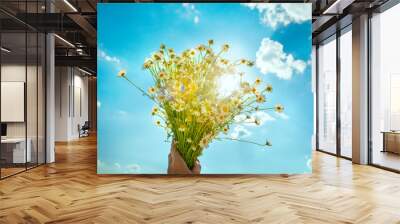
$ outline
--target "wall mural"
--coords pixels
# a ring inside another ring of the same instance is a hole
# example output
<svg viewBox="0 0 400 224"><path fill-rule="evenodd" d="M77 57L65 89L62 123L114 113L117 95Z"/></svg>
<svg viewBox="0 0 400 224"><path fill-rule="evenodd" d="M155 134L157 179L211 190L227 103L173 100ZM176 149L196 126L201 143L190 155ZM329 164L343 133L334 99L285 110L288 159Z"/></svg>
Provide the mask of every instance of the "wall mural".
<svg viewBox="0 0 400 224"><path fill-rule="evenodd" d="M311 146L313 131L313 101L311 71L311 3L245 3L197 3L131 3L127 4L98 4L98 159L97 170L99 174L250 174L311 173Z"/></svg>

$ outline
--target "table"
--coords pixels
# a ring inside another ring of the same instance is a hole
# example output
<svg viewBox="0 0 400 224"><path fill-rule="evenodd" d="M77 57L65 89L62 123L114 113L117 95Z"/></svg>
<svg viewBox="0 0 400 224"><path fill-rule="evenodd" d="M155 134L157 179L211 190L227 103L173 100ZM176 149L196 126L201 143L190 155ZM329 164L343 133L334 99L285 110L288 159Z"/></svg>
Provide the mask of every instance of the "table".
<svg viewBox="0 0 400 224"><path fill-rule="evenodd" d="M400 154L400 131L384 131L380 133L383 133L383 148L382 152L389 152L393 153Z"/></svg>
<svg viewBox="0 0 400 224"><path fill-rule="evenodd" d="M3 154L8 154L9 151L11 155L12 153L12 156L7 156L6 160L9 160L9 162L19 164L17 163L22 163L31 162L31 156L32 158L31 151L31 139L29 138L26 139L28 143L25 152L25 138L4 138L6 139L1 139L2 151L2 156L4 159ZM12 147L10 150L10 146Z"/></svg>

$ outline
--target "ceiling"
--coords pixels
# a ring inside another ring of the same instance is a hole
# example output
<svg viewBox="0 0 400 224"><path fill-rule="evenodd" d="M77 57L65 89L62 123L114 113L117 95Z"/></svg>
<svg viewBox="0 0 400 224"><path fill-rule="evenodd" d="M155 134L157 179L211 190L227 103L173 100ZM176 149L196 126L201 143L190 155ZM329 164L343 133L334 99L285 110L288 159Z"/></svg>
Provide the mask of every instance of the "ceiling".
<svg viewBox="0 0 400 224"><path fill-rule="evenodd" d="M32 31L47 32L54 32L58 35L55 39L56 51L56 65L61 65L78 66L96 74L96 60L97 54L96 50L97 30L97 23L96 6L97 2L140 2L127 0L123 1L105 0L101 1L93 0L46 0L27 0L1 0L0 5L0 18L2 31L7 33L4 38L10 38L6 41L14 41L13 47L24 46L24 40L19 32L23 31L27 28ZM267 2L307 2L312 3L313 13L313 42L316 43L336 30L331 28L340 20L345 21L346 19L351 22L351 17L379 6L389 0L293 0L281 1L271 0Z"/></svg>

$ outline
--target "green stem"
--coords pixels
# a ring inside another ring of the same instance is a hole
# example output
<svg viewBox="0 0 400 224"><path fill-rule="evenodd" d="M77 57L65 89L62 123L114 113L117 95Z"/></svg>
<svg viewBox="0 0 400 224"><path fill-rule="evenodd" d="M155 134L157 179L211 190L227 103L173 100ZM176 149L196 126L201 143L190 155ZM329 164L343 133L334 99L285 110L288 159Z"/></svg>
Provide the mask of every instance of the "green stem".
<svg viewBox="0 0 400 224"><path fill-rule="evenodd" d="M238 139L226 137L224 138L214 138L217 140L229 140L241 142L248 143L256 145L265 147L267 146L266 144L262 144L252 141L248 140Z"/></svg>

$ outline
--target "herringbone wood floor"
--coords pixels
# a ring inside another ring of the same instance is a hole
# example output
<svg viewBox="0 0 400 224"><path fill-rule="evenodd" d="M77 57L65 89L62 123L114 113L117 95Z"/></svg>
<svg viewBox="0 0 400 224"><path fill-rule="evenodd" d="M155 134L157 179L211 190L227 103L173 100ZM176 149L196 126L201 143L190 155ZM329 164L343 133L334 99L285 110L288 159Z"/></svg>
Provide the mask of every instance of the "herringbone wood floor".
<svg viewBox="0 0 400 224"><path fill-rule="evenodd" d="M348 161L320 153L315 153L313 164L314 171L313 175L269 176L169 177L161 176L96 176L96 139L92 137L80 141L57 145L57 163L40 167L7 179L0 181L0 223L179 223L374 223L400 223L400 175L371 167L354 165Z"/></svg>

